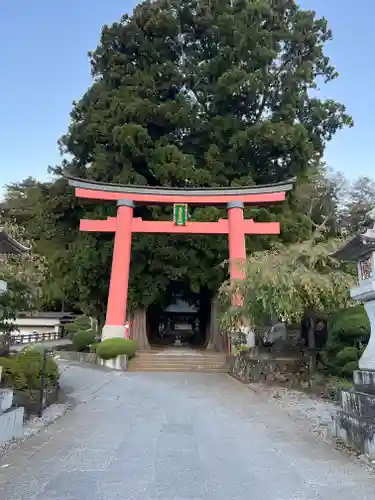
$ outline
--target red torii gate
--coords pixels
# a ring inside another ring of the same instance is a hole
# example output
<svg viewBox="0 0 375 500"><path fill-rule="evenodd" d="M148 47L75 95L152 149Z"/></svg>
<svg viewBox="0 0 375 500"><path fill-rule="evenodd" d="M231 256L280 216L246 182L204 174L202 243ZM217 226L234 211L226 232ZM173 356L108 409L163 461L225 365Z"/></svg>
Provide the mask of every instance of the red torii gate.
<svg viewBox="0 0 375 500"><path fill-rule="evenodd" d="M280 233L280 222L257 222L252 219L243 219L244 204L262 205L276 203L285 200L286 192L292 190L295 179L279 183L258 186L219 188L177 188L123 185L97 182L71 177L67 177L70 186L74 187L76 196L80 198L113 201L117 202L117 216L101 220L80 220L80 231L115 232L113 256L105 326L101 338L124 337L128 335L125 325L126 321L132 233L217 234L227 234L229 246L230 280L237 280L245 278L242 264L246 258L245 234L262 234L267 235ZM197 222L185 221L182 226L175 221L147 221L133 217L134 204L161 204L226 205L228 218L213 222Z"/></svg>

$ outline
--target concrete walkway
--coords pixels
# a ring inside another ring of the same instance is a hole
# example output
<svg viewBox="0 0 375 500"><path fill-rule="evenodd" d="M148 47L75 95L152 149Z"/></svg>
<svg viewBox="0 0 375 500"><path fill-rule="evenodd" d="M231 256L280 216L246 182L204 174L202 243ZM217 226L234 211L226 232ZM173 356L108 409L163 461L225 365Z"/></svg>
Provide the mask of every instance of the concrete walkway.
<svg viewBox="0 0 375 500"><path fill-rule="evenodd" d="M5 500L87 500L134 499L151 500L250 500L369 500L375 498L375 477L357 463L309 434L301 423L292 420L284 411L223 374L166 373L139 373L117 374L65 364L62 381L78 405L45 431L35 436L0 460L0 499Z"/></svg>

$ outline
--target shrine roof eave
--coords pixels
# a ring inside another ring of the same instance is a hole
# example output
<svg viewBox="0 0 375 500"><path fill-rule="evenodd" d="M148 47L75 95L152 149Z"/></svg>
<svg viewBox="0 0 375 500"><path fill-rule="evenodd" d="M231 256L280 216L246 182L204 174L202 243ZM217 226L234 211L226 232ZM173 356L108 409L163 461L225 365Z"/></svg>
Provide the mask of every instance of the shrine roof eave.
<svg viewBox="0 0 375 500"><path fill-rule="evenodd" d="M363 234L358 234L352 239L343 247L335 252L331 256L337 260L349 262L352 261L356 261L369 254L375 250L375 232L372 234L373 229Z"/></svg>
<svg viewBox="0 0 375 500"><path fill-rule="evenodd" d="M8 234L6 230L2 227L0 227L0 254L23 254L29 251L29 248L24 246Z"/></svg>
<svg viewBox="0 0 375 500"><path fill-rule="evenodd" d="M223 204L235 200L243 201L249 203L271 203L281 201L285 198L285 193L292 190L296 181L296 177L282 182L252 186L196 188L155 187L149 186L131 185L127 185L86 180L69 176L64 176L68 181L69 185L75 188L77 196L85 198L108 200L113 200L121 198L128 198L133 201L152 203L174 203L178 202L199 203L205 202Z"/></svg>

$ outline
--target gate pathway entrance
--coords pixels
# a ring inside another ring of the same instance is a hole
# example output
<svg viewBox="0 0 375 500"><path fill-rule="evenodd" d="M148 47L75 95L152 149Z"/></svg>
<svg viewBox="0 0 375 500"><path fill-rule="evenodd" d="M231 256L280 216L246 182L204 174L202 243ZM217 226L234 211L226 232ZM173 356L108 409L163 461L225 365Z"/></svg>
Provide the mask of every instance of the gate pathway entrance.
<svg viewBox="0 0 375 500"><path fill-rule="evenodd" d="M117 202L117 215L103 220L81 220L80 230L115 233L112 266L105 325L102 333L102 339L114 337L128 337L131 332L125 326L127 318L127 305L132 233L204 234L219 234L228 236L230 280L243 280L244 274L243 264L246 258L245 235L251 234L264 235L280 234L280 226L279 222L260 222L244 218L244 205L269 205L285 200L286 192L292 190L295 179L269 185L214 188L171 188L112 184L68 177L69 184L75 188L76 196L85 199ZM136 203L148 205L157 204L174 204L174 221L150 221L137 217L132 217ZM188 205L211 205L226 206L228 218L212 222L189 221ZM234 295L233 300L237 301L241 298Z"/></svg>
<svg viewBox="0 0 375 500"><path fill-rule="evenodd" d="M62 387L73 387L78 406L44 431L33 437L0 460L0 499L5 500L104 500L125 499L158 500L248 500L252 498L266 500L374 500L375 477L358 464L310 434L308 430L283 410L224 374L166 373L130 373L118 375L72 365L62 374Z"/></svg>

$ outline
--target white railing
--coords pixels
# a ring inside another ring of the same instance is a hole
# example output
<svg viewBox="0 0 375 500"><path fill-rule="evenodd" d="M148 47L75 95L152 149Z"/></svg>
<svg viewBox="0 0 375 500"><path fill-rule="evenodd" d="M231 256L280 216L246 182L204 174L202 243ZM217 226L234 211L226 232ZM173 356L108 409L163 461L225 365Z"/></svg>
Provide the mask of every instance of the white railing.
<svg viewBox="0 0 375 500"><path fill-rule="evenodd" d="M63 337L60 333L52 331L53 332L46 332L40 333L36 332L28 334L13 334L11 338L11 344L13 345L22 344L26 344L42 342L61 339Z"/></svg>

